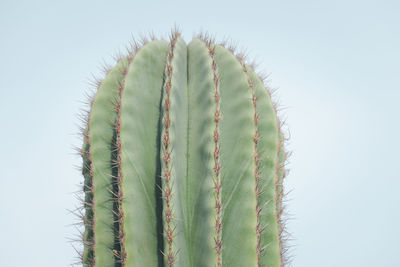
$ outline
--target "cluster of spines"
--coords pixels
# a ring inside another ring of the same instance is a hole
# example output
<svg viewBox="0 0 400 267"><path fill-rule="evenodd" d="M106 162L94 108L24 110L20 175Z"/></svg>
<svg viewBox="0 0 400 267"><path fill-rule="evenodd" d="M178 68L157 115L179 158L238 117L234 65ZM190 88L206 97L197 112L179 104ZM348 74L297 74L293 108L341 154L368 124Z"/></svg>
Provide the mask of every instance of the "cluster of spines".
<svg viewBox="0 0 400 267"><path fill-rule="evenodd" d="M259 139L258 130L258 120L259 118L257 112L257 101L254 89L254 84L251 78L249 77L247 68L243 60L244 59L239 58L244 72L246 75L248 84L251 89L252 101L254 108L254 116L253 118L255 126L255 130L253 139L254 145L254 152L255 170L254 168L255 185L256 207L255 207L257 219L256 224L256 228L257 242L256 246L257 256L257 262L260 266L260 257L263 249L261 246L261 234L263 230L261 224L260 219L260 215L262 208L259 204L259 195L262 193L260 189L259 180L260 176L259 169L259 157L257 147Z"/></svg>
<svg viewBox="0 0 400 267"><path fill-rule="evenodd" d="M93 97L88 93L85 94L87 101L82 102L90 108L88 110L82 109L78 116L79 119L84 126L79 126L79 136L82 137L82 147L74 147L75 153L82 158L82 166L75 166L82 174L84 178L83 186L81 186L77 192L73 193L81 205L72 210L67 210L76 217L78 221L72 224L77 230L78 234L71 238L68 238L77 254L77 261L72 265L80 264L84 262L94 265L95 260L94 255L94 248L95 244L93 228L95 223L94 218L94 213L93 204L94 200L93 183L93 169L90 148L89 124L90 116L90 111L93 101ZM83 250L75 245L77 243L83 246ZM82 232L81 227L85 227Z"/></svg>
<svg viewBox="0 0 400 267"><path fill-rule="evenodd" d="M207 47L212 61L212 65L214 89L215 110L214 115L214 119L215 125L213 137L214 143L214 152L213 156L214 160L214 166L213 168L215 176L214 178L215 200L215 207L216 213L215 224L216 236L214 237L216 253L217 253L217 267L222 267L222 218L221 183L221 179L220 175L221 167L219 159L220 155L219 136L220 136L219 129L219 123L222 117L220 107L220 103L219 80L218 73L217 64L215 60L215 45L209 40L203 39L203 40Z"/></svg>
<svg viewBox="0 0 400 267"><path fill-rule="evenodd" d="M171 102L170 101L170 94L172 83L172 76L173 70L172 61L174 57L174 51L177 40L180 35L177 31L171 35L170 49L167 56L166 74L166 78L164 86L164 111L163 118L164 132L162 140L164 151L162 157L164 165L164 171L162 177L164 180L163 197L166 203L164 216L166 223L165 236L167 243L168 251L166 252L167 256L168 266L173 267L175 260L175 253L173 247L174 236L175 229L172 221L174 216L172 204L173 191L171 177L171 156L170 137L169 133L171 124L170 113Z"/></svg>
<svg viewBox="0 0 400 267"><path fill-rule="evenodd" d="M114 149L115 154L114 161L114 166L116 174L113 178L114 178L114 188L113 192L114 200L114 214L116 219L115 224L115 234L116 238L113 253L116 259L116 262L122 264L120 265L125 266L126 260L125 240L124 221L124 212L122 207L123 195L123 191L121 187L123 179L122 167L121 152L121 140L120 136L121 128L121 100L123 91L125 87L125 80L130 64L132 61L134 56L137 52L140 47L136 44L134 48L134 52L128 56L128 63L127 67L123 71L123 78L119 86L119 97L116 101L115 110L117 114L117 118L115 122L115 145Z"/></svg>
<svg viewBox="0 0 400 267"><path fill-rule="evenodd" d="M278 119L277 121L278 125L279 137L278 156L276 164L276 175L275 179L276 191L278 192L276 201L277 215L277 220L279 229L279 246L281 261L281 267L286 266L286 264L290 262L289 247L288 243L289 239L289 234L286 230L286 221L289 217L285 213L284 201L286 196L284 190L283 183L285 178L287 174L286 165L289 156L290 158L290 153L286 151L284 144L286 140L282 132L283 125L284 123ZM276 114L278 113L276 105L274 107Z"/></svg>
<svg viewBox="0 0 400 267"><path fill-rule="evenodd" d="M279 156L283 148L280 141L280 125L278 127L279 138L278 143L278 155L275 166L275 173L276 173L274 178L277 195L276 193L276 209L278 225L279 237L279 247L281 252L283 248L282 239L282 231L283 233L282 223L281 218L282 220L282 212L283 212L281 200L282 202L282 199L283 189L281 185L280 176L281 167L280 158ZM282 252L281 255L281 266L283 266L283 261ZM282 178L284 177L284 169L282 174L283 176ZM277 124L281 124L278 120Z"/></svg>
<svg viewBox="0 0 400 267"><path fill-rule="evenodd" d="M92 157L90 147L90 137L89 133L90 109L85 114L81 116L82 121L87 125L83 128L81 130L83 138L83 146L80 150L80 154L83 159L82 173L84 177L84 181L82 189L84 193L83 202L83 209L85 212L85 216L83 216L83 223L85 227L82 238L84 246L84 250L80 254L81 261L87 263L87 266L94 266L95 264L94 250L95 244L95 236L93 230L95 225L94 212L94 187L93 174ZM93 102L92 98L87 95L89 105L92 106Z"/></svg>

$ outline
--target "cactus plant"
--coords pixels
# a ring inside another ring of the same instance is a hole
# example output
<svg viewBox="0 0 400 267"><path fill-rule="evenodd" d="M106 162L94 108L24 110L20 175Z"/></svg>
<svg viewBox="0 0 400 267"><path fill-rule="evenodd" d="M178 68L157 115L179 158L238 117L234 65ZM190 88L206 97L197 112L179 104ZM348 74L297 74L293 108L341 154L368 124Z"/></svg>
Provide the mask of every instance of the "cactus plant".
<svg viewBox="0 0 400 267"><path fill-rule="evenodd" d="M169 41L152 39L133 44L134 49L125 57L121 57L98 84L96 93L91 101L84 132L84 142L81 152L83 159L85 226L83 237L84 250L81 256L83 266L177 266L241 266L255 266L278 267L284 265L282 233L282 181L285 175L284 164L286 157L283 146L284 138L280 129L280 122L269 91L251 66L245 62L244 58L222 44L217 44L208 35L200 34L187 45L178 31L172 31Z"/></svg>

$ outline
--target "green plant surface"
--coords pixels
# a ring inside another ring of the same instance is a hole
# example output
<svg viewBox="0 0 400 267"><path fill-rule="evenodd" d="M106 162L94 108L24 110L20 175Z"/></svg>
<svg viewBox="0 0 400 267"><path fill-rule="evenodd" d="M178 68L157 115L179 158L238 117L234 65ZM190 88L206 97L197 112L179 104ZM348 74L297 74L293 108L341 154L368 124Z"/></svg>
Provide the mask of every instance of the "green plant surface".
<svg viewBox="0 0 400 267"><path fill-rule="evenodd" d="M178 32L172 32L169 42L164 40L143 40L141 45L135 44L132 52L121 58L100 83L93 99L85 128L82 151L85 201L83 266L174 266L179 267L196 266L256 266L277 267L284 266L282 231L282 207L284 168L286 158L284 140L276 110L268 90L251 65L247 64L244 58L222 44L217 44L210 38L200 35L187 44Z"/></svg>

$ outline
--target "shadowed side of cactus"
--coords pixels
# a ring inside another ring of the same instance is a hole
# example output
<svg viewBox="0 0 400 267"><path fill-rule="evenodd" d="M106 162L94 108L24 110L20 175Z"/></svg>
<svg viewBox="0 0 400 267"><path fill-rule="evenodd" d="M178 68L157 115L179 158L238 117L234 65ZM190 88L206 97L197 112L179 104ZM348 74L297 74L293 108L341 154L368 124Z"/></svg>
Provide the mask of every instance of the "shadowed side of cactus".
<svg viewBox="0 0 400 267"><path fill-rule="evenodd" d="M204 35L199 35L187 45L178 32L172 32L169 41L152 39L135 45L129 55L121 58L98 85L97 91L92 101L84 132L84 143L81 153L83 158L85 226L82 259L83 266L183 266L256 266L275 267L284 266L281 223L285 153L284 140L276 110L271 100L271 95L252 67L232 50Z"/></svg>

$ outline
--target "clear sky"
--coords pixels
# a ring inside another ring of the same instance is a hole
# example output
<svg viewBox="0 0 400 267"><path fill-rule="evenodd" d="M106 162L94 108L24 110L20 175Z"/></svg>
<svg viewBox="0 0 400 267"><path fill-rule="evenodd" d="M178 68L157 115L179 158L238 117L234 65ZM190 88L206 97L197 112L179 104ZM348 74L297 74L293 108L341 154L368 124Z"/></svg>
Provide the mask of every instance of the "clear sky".
<svg viewBox="0 0 400 267"><path fill-rule="evenodd" d="M180 26L185 40L190 41L194 32L206 30L220 38L229 37L243 47L260 63L260 69L270 74L270 85L278 90L277 95L291 135L288 147L293 153L288 166L291 170L286 185L289 192L287 207L290 217L287 228L292 235L292 266L299 267L396 267L400 266L400 177L399 170L400 128L399 123L400 107L400 1L343 0L217 1L51 1L25 1L1 0L0 5L0 110L1 117L0 186L0 256L2 266L69 266L74 260L75 252L67 241L76 231L68 225L74 222L73 216L66 211L78 204L72 194L83 179L73 165L81 165L80 157L73 155L72 146L81 146L77 135L79 122L77 116L92 74L99 76L102 62L112 62L112 55L127 45L131 37L151 31L166 36L175 23Z"/></svg>

